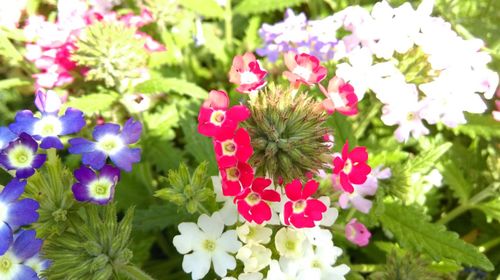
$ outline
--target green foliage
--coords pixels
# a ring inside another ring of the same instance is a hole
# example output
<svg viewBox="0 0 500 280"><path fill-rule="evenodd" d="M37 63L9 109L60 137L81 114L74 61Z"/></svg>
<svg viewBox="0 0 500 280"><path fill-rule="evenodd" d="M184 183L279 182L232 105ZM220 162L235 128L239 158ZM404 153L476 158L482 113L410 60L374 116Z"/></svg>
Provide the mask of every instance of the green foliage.
<svg viewBox="0 0 500 280"><path fill-rule="evenodd" d="M197 122L190 118L184 118L186 119L181 119L180 124L184 137L185 149L196 161L199 164L203 162L208 162L208 174L213 175L218 173L214 150L212 141L208 138L201 135L197 132Z"/></svg>
<svg viewBox="0 0 500 280"><path fill-rule="evenodd" d="M494 269L493 265L486 256L480 253L476 247L461 240L456 233L448 231L443 225L434 224L429 222L429 218L416 208L409 206L404 206L397 203L385 203L385 210L383 215L379 218L384 228L392 233L404 247L420 252L424 252L436 260L441 260L445 258L452 259L460 263L479 267L485 270L490 271Z"/></svg>
<svg viewBox="0 0 500 280"><path fill-rule="evenodd" d="M372 277L373 280L378 279L405 280L419 280L423 279L428 280L438 280L443 279L430 269L430 262L423 259L417 254L413 254L407 252L403 254L399 253L394 249L388 256L385 268L383 273L379 277Z"/></svg>
<svg viewBox="0 0 500 280"><path fill-rule="evenodd" d="M136 86L134 91L146 94L155 93L168 93L172 91L187 96L199 99L205 98L209 94L206 90L190 82L181 79L175 78L162 78L160 79L152 79L142 83Z"/></svg>
<svg viewBox="0 0 500 280"><path fill-rule="evenodd" d="M488 115L484 115L468 114L467 117L467 124L461 125L454 129L456 132L464 134L472 138L482 137L488 140L492 140L494 138L500 138L500 122L496 121Z"/></svg>
<svg viewBox="0 0 500 280"><path fill-rule="evenodd" d="M117 93L109 91L111 92L94 93L86 95L80 97L70 98L69 102L64 105L67 107L72 107L80 110L89 117L94 114L99 113L105 112L111 108L114 103L118 100L119 96Z"/></svg>
<svg viewBox="0 0 500 280"><path fill-rule="evenodd" d="M137 230L147 232L158 230L162 230L170 226L174 226L183 221L184 221L190 217L184 213L179 211L179 206L174 204L158 205L153 204L146 209L140 209L136 210L136 214L133 221L134 226ZM159 197L163 190L156 192Z"/></svg>
<svg viewBox="0 0 500 280"><path fill-rule="evenodd" d="M282 10L289 7L294 7L306 2L305 0L282 0L278 1L258 0L243 0L235 7L234 12L243 15L248 15L252 14L265 13L277 10Z"/></svg>
<svg viewBox="0 0 500 280"><path fill-rule="evenodd" d="M224 14L224 11L215 0L180 0L180 5L204 17L209 18L223 18Z"/></svg>
<svg viewBox="0 0 500 280"><path fill-rule="evenodd" d="M474 207L484 212L487 217L488 221L490 222L493 220L500 222L500 197L491 200L487 202L481 203Z"/></svg>

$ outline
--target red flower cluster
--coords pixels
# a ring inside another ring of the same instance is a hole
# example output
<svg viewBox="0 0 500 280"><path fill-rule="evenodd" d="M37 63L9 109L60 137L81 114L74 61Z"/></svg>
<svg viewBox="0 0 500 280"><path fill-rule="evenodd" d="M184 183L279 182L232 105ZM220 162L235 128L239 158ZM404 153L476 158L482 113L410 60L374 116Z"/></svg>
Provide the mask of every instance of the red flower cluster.
<svg viewBox="0 0 500 280"><path fill-rule="evenodd" d="M368 159L368 155L365 147L356 147L349 153L349 145L347 140L342 150L342 154L334 158L333 163L334 166L333 171L334 174L339 175L340 179L340 183L344 191L351 193L354 191L352 184L363 184L367 179L368 174L370 174L371 170L370 166L366 163Z"/></svg>

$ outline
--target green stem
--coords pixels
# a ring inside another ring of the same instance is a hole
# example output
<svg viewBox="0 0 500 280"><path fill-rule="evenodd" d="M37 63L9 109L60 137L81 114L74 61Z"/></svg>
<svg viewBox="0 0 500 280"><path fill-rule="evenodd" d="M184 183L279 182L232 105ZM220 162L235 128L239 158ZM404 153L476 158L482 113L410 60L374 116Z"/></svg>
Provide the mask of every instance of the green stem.
<svg viewBox="0 0 500 280"><path fill-rule="evenodd" d="M225 13L224 12L225 30L225 36L226 44L230 51L232 49L233 27L232 24L232 11L231 0L226 0Z"/></svg>
<svg viewBox="0 0 500 280"><path fill-rule="evenodd" d="M371 107L370 111L368 113L354 132L355 139L359 139L364 133L364 132L370 123L373 117L375 117L378 112L379 112L382 105L381 103L375 103L375 105Z"/></svg>
<svg viewBox="0 0 500 280"><path fill-rule="evenodd" d="M485 253L491 249L499 245L500 245L500 237L497 237L497 238L490 240L486 242L479 246L479 251L483 253Z"/></svg>
<svg viewBox="0 0 500 280"><path fill-rule="evenodd" d="M383 265L365 264L361 264L355 265L351 264L350 267L352 270L353 271L364 273L376 272L377 271L382 271L384 270L384 266Z"/></svg>
<svg viewBox="0 0 500 280"><path fill-rule="evenodd" d="M133 265L127 265L123 266L120 266L118 271L123 275L133 280L154 280L154 278L153 278L139 268Z"/></svg>
<svg viewBox="0 0 500 280"><path fill-rule="evenodd" d="M479 203L492 195L492 188L486 188L477 194L473 197L467 202L465 203L460 205L448 213L444 215L441 219L436 222L439 224L446 224L452 220L456 218L465 212L475 207L475 205Z"/></svg>

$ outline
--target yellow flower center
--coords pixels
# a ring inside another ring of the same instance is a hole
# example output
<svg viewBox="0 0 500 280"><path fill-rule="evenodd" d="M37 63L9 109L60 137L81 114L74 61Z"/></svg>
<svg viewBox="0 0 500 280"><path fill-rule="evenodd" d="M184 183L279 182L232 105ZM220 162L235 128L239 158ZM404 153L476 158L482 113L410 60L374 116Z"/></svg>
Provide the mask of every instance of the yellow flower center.
<svg viewBox="0 0 500 280"><path fill-rule="evenodd" d="M307 205L307 203L304 199L296 201L293 205L293 213L302 213L305 209Z"/></svg>
<svg viewBox="0 0 500 280"><path fill-rule="evenodd" d="M211 114L210 121L213 124L217 126L221 126L225 119L225 112L220 110L216 110Z"/></svg>
<svg viewBox="0 0 500 280"><path fill-rule="evenodd" d="M207 239L203 242L203 247L206 251L211 252L215 251L216 247L216 245L215 241Z"/></svg>
<svg viewBox="0 0 500 280"><path fill-rule="evenodd" d="M231 167L231 168L226 169L226 172L228 180L233 181L238 181L240 176L240 174L239 170L235 167Z"/></svg>
<svg viewBox="0 0 500 280"><path fill-rule="evenodd" d="M261 198L259 194L254 192L251 192L245 199L245 201L251 206L253 206L257 204L261 201Z"/></svg>
<svg viewBox="0 0 500 280"><path fill-rule="evenodd" d="M22 168L30 167L34 158L34 153L28 148L22 145L18 145L11 150L8 155L9 160L12 166L19 169Z"/></svg>
<svg viewBox="0 0 500 280"><path fill-rule="evenodd" d="M236 143L232 140L226 140L221 144L222 146L222 150L224 155L229 156L231 156L235 154L236 152Z"/></svg>

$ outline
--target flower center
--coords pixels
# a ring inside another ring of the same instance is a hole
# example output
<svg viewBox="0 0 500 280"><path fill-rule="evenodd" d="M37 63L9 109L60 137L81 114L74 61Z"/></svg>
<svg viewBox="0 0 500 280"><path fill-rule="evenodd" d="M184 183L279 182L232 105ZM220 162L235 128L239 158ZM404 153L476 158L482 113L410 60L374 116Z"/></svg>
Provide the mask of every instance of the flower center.
<svg viewBox="0 0 500 280"><path fill-rule="evenodd" d="M97 144L97 148L106 153L109 155L115 154L119 151L125 146L122 140L119 136L115 135L105 135L99 140Z"/></svg>
<svg viewBox="0 0 500 280"><path fill-rule="evenodd" d="M312 75L312 71L309 69L301 66L297 66L293 71L293 73L299 76L305 80L309 80L311 75Z"/></svg>
<svg viewBox="0 0 500 280"><path fill-rule="evenodd" d="M296 249L297 243L292 240L287 240L285 243L285 245L286 249L290 251L294 251Z"/></svg>
<svg viewBox="0 0 500 280"><path fill-rule="evenodd" d="M225 112L220 110L215 110L217 111L213 111L212 115L211 113L210 121L211 123L217 126L221 126L225 119Z"/></svg>
<svg viewBox="0 0 500 280"><path fill-rule="evenodd" d="M227 140L223 142L222 145L223 154L227 156L233 156L236 152L236 143L232 140Z"/></svg>
<svg viewBox="0 0 500 280"><path fill-rule="evenodd" d="M311 265L313 268L317 268L321 269L322 267L322 265L320 261L316 259L312 261Z"/></svg>
<svg viewBox="0 0 500 280"><path fill-rule="evenodd" d="M203 241L203 247L206 251L211 252L215 251L216 247L216 245L215 241L207 239Z"/></svg>
<svg viewBox="0 0 500 280"><path fill-rule="evenodd" d="M352 171L353 165L351 160L349 159L347 159L344 164L344 166L343 171L347 174L348 174Z"/></svg>
<svg viewBox="0 0 500 280"><path fill-rule="evenodd" d="M10 271L14 264L12 259L8 256L11 254L7 253L2 256L0 256L0 273L2 274L6 274Z"/></svg>
<svg viewBox="0 0 500 280"><path fill-rule="evenodd" d="M253 206L257 204L261 201L261 198L259 194L254 192L251 192L245 199L245 201L251 206Z"/></svg>
<svg viewBox="0 0 500 280"><path fill-rule="evenodd" d="M235 167L231 167L226 170L227 175L227 179L231 181L238 181L240 176L240 174L239 170Z"/></svg>
<svg viewBox="0 0 500 280"><path fill-rule="evenodd" d="M293 204L293 213L302 213L305 209L307 205L307 204L306 200L302 199L297 201Z"/></svg>
<svg viewBox="0 0 500 280"><path fill-rule="evenodd" d="M31 167L34 158L34 154L32 150L28 147L23 145L16 145L8 154L8 158L12 166L13 166L17 169L25 168L27 167Z"/></svg>
<svg viewBox="0 0 500 280"><path fill-rule="evenodd" d="M406 119L409 121L412 121L416 119L416 114L413 112L409 112L407 115Z"/></svg>
<svg viewBox="0 0 500 280"><path fill-rule="evenodd" d="M258 79L256 75L250 71L245 71L240 74L240 80L241 84L252 84L258 82Z"/></svg>
<svg viewBox="0 0 500 280"><path fill-rule="evenodd" d="M62 124L60 120L55 116L45 116L40 120L35 123L34 128L34 135L39 135L43 137L54 136L60 135L62 131Z"/></svg>
<svg viewBox="0 0 500 280"><path fill-rule="evenodd" d="M6 221L8 213L8 209L7 205L6 205L2 203L0 203L0 223L2 223Z"/></svg>
<svg viewBox="0 0 500 280"><path fill-rule="evenodd" d="M114 183L105 178L99 178L99 179L89 184L89 188L91 196L92 197L96 199L107 199L111 196L111 192L113 184Z"/></svg>

